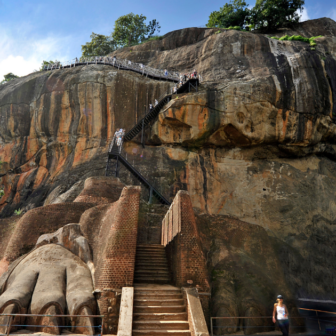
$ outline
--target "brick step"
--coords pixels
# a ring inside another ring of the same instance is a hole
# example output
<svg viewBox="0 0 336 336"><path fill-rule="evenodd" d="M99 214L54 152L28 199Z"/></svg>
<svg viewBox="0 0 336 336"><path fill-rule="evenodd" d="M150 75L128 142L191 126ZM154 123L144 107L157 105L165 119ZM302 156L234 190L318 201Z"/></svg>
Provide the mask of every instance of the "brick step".
<svg viewBox="0 0 336 336"><path fill-rule="evenodd" d="M186 311L186 307L185 305L169 306L135 306L134 304L134 313L175 313L184 312Z"/></svg>
<svg viewBox="0 0 336 336"><path fill-rule="evenodd" d="M134 295L134 299L154 299L158 300L173 299L183 299L183 298L182 294L163 294L147 293L139 294L139 293L135 291Z"/></svg>
<svg viewBox="0 0 336 336"><path fill-rule="evenodd" d="M135 263L136 265L149 266L167 266L168 268L168 263L166 259L164 261L163 259L159 262L157 262L153 263L153 260L150 258L146 259L136 259Z"/></svg>
<svg viewBox="0 0 336 336"><path fill-rule="evenodd" d="M163 245L153 245L139 246L139 245L135 248L138 250L163 250L164 252L165 248Z"/></svg>
<svg viewBox="0 0 336 336"><path fill-rule="evenodd" d="M168 266L162 265L157 265L153 264L151 265L147 264L149 265L137 265L135 266L140 266L135 268L146 270L168 270Z"/></svg>
<svg viewBox="0 0 336 336"><path fill-rule="evenodd" d="M135 278L134 281L135 283L144 284L159 284L163 285L168 284L170 283L170 279L166 279L148 278Z"/></svg>
<svg viewBox="0 0 336 336"><path fill-rule="evenodd" d="M188 319L187 312L179 312L177 313L134 313L133 316L133 321L139 321L139 320L143 321L147 321L147 320L151 321L155 320L166 321L176 320L183 321L188 321Z"/></svg>
<svg viewBox="0 0 336 336"><path fill-rule="evenodd" d="M149 276L155 275L164 276L169 276L170 273L169 273L168 269L149 269L137 268L139 269L135 269L135 272L136 276L148 275Z"/></svg>
<svg viewBox="0 0 336 336"><path fill-rule="evenodd" d="M178 321L170 320L172 321L151 320L148 320L144 321L134 321L133 324L133 329L139 330L141 329L160 330L164 329L165 330L189 330L189 325L188 321Z"/></svg>
<svg viewBox="0 0 336 336"><path fill-rule="evenodd" d="M180 336L191 336L191 334L189 330L145 330L140 329L136 330L133 329L132 334L132 335L137 336L142 335L155 336L153 335L160 336L165 336L169 335Z"/></svg>
<svg viewBox="0 0 336 336"><path fill-rule="evenodd" d="M136 257L151 257L166 258L166 256L165 252L158 252L155 251L151 252L136 252Z"/></svg>
<svg viewBox="0 0 336 336"><path fill-rule="evenodd" d="M149 298L151 299L135 299L134 302L134 306L177 306L184 305L184 300L182 299L164 299L166 300L155 299Z"/></svg>
<svg viewBox="0 0 336 336"><path fill-rule="evenodd" d="M162 263L160 262L167 263L167 261L166 257L154 256L153 257L149 256L145 255L147 256L136 256L136 262L148 262L152 261L152 265L154 261L156 263Z"/></svg>
<svg viewBox="0 0 336 336"><path fill-rule="evenodd" d="M152 251L165 252L165 249L162 245L162 247L139 247L141 248L137 247L136 250L137 251L147 251L151 252Z"/></svg>
<svg viewBox="0 0 336 336"><path fill-rule="evenodd" d="M136 280L133 282L138 282L136 281L137 279L144 280L149 280L153 279L162 280L170 280L170 277L167 275L140 275L136 274L134 278Z"/></svg>
<svg viewBox="0 0 336 336"><path fill-rule="evenodd" d="M181 291L179 290L172 289L172 290L151 289L149 289L136 286L136 283L135 285L134 291L135 295L174 295L182 295Z"/></svg>
<svg viewBox="0 0 336 336"><path fill-rule="evenodd" d="M153 248L157 247L164 248L164 245L158 244L137 244L137 248Z"/></svg>

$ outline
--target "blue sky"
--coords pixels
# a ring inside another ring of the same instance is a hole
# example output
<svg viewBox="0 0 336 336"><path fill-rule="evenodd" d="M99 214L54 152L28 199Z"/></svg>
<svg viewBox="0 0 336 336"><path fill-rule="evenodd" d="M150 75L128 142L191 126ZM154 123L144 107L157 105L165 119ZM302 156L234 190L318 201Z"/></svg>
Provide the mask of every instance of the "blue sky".
<svg viewBox="0 0 336 336"><path fill-rule="evenodd" d="M39 67L43 60L57 60L65 61L81 55L81 45L89 41L91 32L109 35L113 29L115 20L120 16L131 12L146 15L148 20L157 19L161 25L161 35L173 30L189 27L196 27L205 25L211 12L220 8L227 1L211 0L156 1L152 0L80 0L59 0L55 1L43 0L0 0L0 80L5 73L12 72L21 76L28 74ZM306 0L305 10L302 17L302 21L326 16L336 20L336 0ZM247 1L250 6L254 6L255 0Z"/></svg>

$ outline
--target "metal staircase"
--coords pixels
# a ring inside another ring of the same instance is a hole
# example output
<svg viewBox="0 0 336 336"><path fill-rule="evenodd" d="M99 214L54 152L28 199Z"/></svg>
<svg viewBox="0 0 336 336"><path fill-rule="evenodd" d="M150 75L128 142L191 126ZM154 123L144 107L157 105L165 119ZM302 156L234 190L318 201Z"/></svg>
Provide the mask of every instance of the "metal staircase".
<svg viewBox="0 0 336 336"><path fill-rule="evenodd" d="M149 190L149 203L151 203L153 195L163 204L169 205L172 203L164 197L139 171L128 162L126 158L122 156L122 146L124 141L129 141L131 140L142 131L142 144L143 142L143 135L144 129L152 124L152 123L158 116L163 107L172 99L173 94L167 93L159 99L159 103L124 136L119 143L116 136L113 137L109 150L106 168L106 176L114 176L119 177L119 172L121 164L131 172L138 180L141 183ZM174 94L184 93L186 91L190 92L193 87L197 92L199 83L198 79L190 79L179 88Z"/></svg>
<svg viewBox="0 0 336 336"><path fill-rule="evenodd" d="M158 116L161 110L172 98L172 94L168 93L159 98L159 102L157 106L156 106L129 131L125 134L124 141L129 141L131 140L153 122ZM193 87L197 92L198 88L198 79L190 79L176 91L176 94L180 94L189 91L189 93Z"/></svg>

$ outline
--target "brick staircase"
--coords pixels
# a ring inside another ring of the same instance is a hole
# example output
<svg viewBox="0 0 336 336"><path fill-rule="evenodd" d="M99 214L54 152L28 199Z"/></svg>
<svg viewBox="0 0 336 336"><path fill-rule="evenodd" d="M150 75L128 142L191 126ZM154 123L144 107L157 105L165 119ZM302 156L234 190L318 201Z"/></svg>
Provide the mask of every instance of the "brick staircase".
<svg viewBox="0 0 336 336"><path fill-rule="evenodd" d="M136 254L135 270L134 283L159 284L170 284L170 274L167 260L165 252L164 246L159 244L138 244Z"/></svg>
<svg viewBox="0 0 336 336"><path fill-rule="evenodd" d="M170 285L170 274L164 246L159 244L138 244L136 256L134 288L133 325L133 335L146 335L151 336L153 335L164 336L168 335L179 336L183 335L190 336L189 326L186 305L182 296L181 289Z"/></svg>
<svg viewBox="0 0 336 336"><path fill-rule="evenodd" d="M171 335L176 336L191 336L188 320L186 305L182 296L181 289L168 285L142 284L135 284L134 291L133 325L133 336L141 335L152 336L152 335L163 336Z"/></svg>

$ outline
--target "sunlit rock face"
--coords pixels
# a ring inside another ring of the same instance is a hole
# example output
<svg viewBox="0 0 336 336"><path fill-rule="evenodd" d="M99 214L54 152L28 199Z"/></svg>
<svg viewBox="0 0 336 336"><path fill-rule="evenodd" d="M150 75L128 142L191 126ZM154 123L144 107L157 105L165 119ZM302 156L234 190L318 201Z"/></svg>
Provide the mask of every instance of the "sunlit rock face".
<svg viewBox="0 0 336 336"><path fill-rule="evenodd" d="M41 204L49 191L49 185L56 181L63 181L66 174L67 183L61 187L61 191L66 191L77 181L91 175L97 175L97 170L103 172L106 151L110 140L113 136L115 129L120 127L130 129L145 113L149 103L169 90L172 85L168 82L158 82L136 74L117 70L111 66L90 66L33 74L0 87L0 159L2 163L0 173L5 191L5 196L0 199L0 210L3 215L9 215L20 207L30 208Z"/></svg>
<svg viewBox="0 0 336 336"><path fill-rule="evenodd" d="M220 274L234 264L239 275L238 282L247 288L249 282L243 279L245 260L254 260L257 269L251 273L269 284L265 293L253 297L261 314L265 305L272 307L273 287L292 297L336 298L335 266L331 262L334 256L336 208L335 181L335 125L334 121L336 85L336 23L328 18L300 24L293 31L285 30L268 36L255 33L194 28L169 33L161 40L117 51L115 55L162 69L167 68L183 72L197 69L203 80L199 91L178 95L161 111L158 120L145 133L146 147L141 146L138 138L124 145L124 156L167 197L172 199L179 189L189 190L193 205L203 219L198 222L209 258L209 270L215 272L213 283L221 297L214 304L219 308L229 297L227 286L232 280L232 272L222 278ZM170 88L170 83L151 80L136 74L96 65L35 74L13 81L0 88L0 139L1 183L5 188L5 195L0 201L2 217L10 216L19 207L27 209L40 205L73 201L82 191L85 178L94 175L104 175L108 143L117 127L129 129L144 115L145 106ZM275 41L269 36L299 34L307 37L320 35L315 52L307 43L295 41ZM279 284L265 273L272 272L271 265L264 274L261 269L265 261L255 246L263 246L270 256L266 262L275 264L277 274L285 274ZM235 251L228 249L237 242L226 236L234 232L245 237L247 242L240 241ZM133 175L121 168L120 177L123 183L134 184ZM243 298L243 290L229 299ZM220 228L217 237L211 219ZM229 314L237 314L238 308L231 306ZM242 303L242 311L250 311L251 307ZM218 316L225 314L216 308L213 313ZM260 282L254 281L252 286L262 286ZM243 261L236 256L240 253L245 257Z"/></svg>

